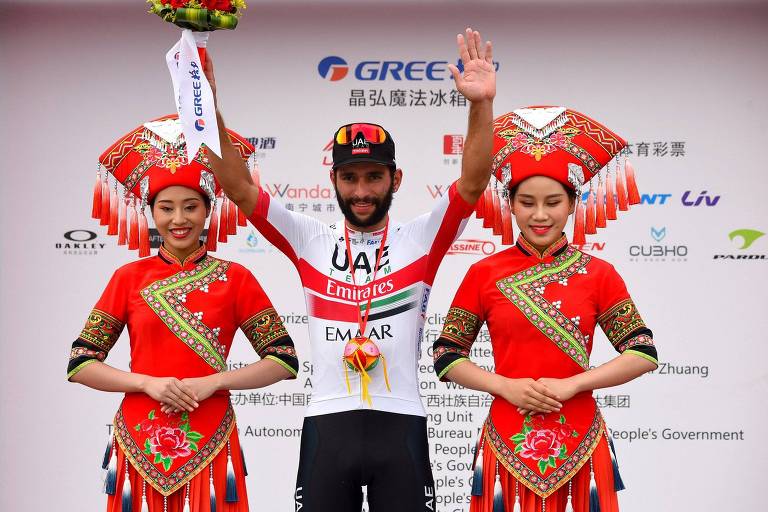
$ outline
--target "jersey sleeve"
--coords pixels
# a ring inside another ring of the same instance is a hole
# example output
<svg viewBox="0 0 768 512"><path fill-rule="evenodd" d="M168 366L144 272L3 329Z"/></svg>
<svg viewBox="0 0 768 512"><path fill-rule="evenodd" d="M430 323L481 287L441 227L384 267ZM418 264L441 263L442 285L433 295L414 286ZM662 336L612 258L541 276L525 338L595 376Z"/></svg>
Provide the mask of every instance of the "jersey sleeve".
<svg viewBox="0 0 768 512"><path fill-rule="evenodd" d="M292 374L294 379L298 373L298 360L294 344L276 310L275 310L266 294L252 273L243 268L243 275L236 301L236 315L238 324L260 358L270 359L282 366Z"/></svg>
<svg viewBox="0 0 768 512"><path fill-rule="evenodd" d="M465 228L468 218L474 210L474 206L466 202L458 192L456 182L454 182L446 194L439 198L431 211L418 217L404 226L410 239L421 246L424 253L428 255L428 263L425 281L428 285L432 283L441 261L453 242L458 238Z"/></svg>
<svg viewBox="0 0 768 512"><path fill-rule="evenodd" d="M646 326L626 288L624 281L612 266L608 266L600 287L598 304L599 310L598 323L617 352L622 353L630 353L646 359L658 365L657 351L654 344L652 331Z"/></svg>
<svg viewBox="0 0 768 512"><path fill-rule="evenodd" d="M433 352L435 372L441 381L447 381L446 375L451 369L462 361L469 360L470 350L484 322L484 316L480 293L479 273L474 265L469 270L457 291L446 317L440 337L433 344Z"/></svg>
<svg viewBox="0 0 768 512"><path fill-rule="evenodd" d="M72 344L67 370L67 377L70 381L72 377L86 366L96 361L104 361L112 348L117 341L125 325L127 314L127 292L125 284L124 272L119 269L113 275L99 300L91 311L79 336Z"/></svg>
<svg viewBox="0 0 768 512"><path fill-rule="evenodd" d="M309 240L321 233L330 231L330 228L315 218L289 210L282 204L271 197L264 189L260 188L257 205L249 220L265 238L288 257L297 266L304 248Z"/></svg>

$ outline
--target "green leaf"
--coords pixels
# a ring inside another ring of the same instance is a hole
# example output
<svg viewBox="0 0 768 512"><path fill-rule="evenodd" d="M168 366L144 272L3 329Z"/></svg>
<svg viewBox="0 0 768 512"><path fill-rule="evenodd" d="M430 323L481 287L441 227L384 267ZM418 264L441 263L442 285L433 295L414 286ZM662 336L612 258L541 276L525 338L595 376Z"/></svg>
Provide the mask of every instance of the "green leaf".
<svg viewBox="0 0 768 512"><path fill-rule="evenodd" d="M172 464L172 460L171 459L166 457L162 459L162 463L164 468L166 472L169 471L170 468Z"/></svg>
<svg viewBox="0 0 768 512"><path fill-rule="evenodd" d="M194 431L188 431L186 435L187 438L192 441L198 441L204 436L198 432Z"/></svg>
<svg viewBox="0 0 768 512"><path fill-rule="evenodd" d="M189 446L191 450L196 452L200 450L199 449L197 443L192 441L193 442L189 442Z"/></svg>
<svg viewBox="0 0 768 512"><path fill-rule="evenodd" d="M538 462L538 466L539 470L542 475L544 474L548 466L548 461L544 460L539 460Z"/></svg>
<svg viewBox="0 0 768 512"><path fill-rule="evenodd" d="M514 451L514 453L518 453L523 450L523 445L517 445Z"/></svg>
<svg viewBox="0 0 768 512"><path fill-rule="evenodd" d="M565 424L566 420L565 416L561 414L558 421L562 424Z"/></svg>
<svg viewBox="0 0 768 512"><path fill-rule="evenodd" d="M189 419L189 415L188 412L183 412L181 416L182 421L187 421Z"/></svg>
<svg viewBox="0 0 768 512"><path fill-rule="evenodd" d="M156 464L161 462L163 459L163 458L160 453L155 453L154 463Z"/></svg>
<svg viewBox="0 0 768 512"><path fill-rule="evenodd" d="M145 443L144 444L145 450L150 450L151 452L151 444L149 440L150 439L145 439Z"/></svg>
<svg viewBox="0 0 768 512"><path fill-rule="evenodd" d="M186 432L189 432L190 428L189 423L184 423L179 426L179 428L182 430Z"/></svg>
<svg viewBox="0 0 768 512"><path fill-rule="evenodd" d="M154 420L155 418L155 411L154 409L149 412L148 417L150 420Z"/></svg>
<svg viewBox="0 0 768 512"><path fill-rule="evenodd" d="M141 429L140 424L137 424L134 428L135 431L139 432Z"/></svg>
<svg viewBox="0 0 768 512"><path fill-rule="evenodd" d="M556 460L554 456L550 456L548 462L547 460L548 465L552 467L552 468L556 468Z"/></svg>
<svg viewBox="0 0 768 512"><path fill-rule="evenodd" d="M525 441L525 436L522 434L516 434L516 435L511 438L511 439L515 444L519 444Z"/></svg>
<svg viewBox="0 0 768 512"><path fill-rule="evenodd" d="M566 459L567 457L567 450L565 444L562 444L561 447L559 455L560 460L561 459Z"/></svg>
<svg viewBox="0 0 768 512"><path fill-rule="evenodd" d="M574 430L572 433L572 437L574 437L574 438L578 437L578 433Z"/></svg>
<svg viewBox="0 0 768 512"><path fill-rule="evenodd" d="M529 426L531 425L524 424L522 430L523 435L527 434L532 431L532 428Z"/></svg>

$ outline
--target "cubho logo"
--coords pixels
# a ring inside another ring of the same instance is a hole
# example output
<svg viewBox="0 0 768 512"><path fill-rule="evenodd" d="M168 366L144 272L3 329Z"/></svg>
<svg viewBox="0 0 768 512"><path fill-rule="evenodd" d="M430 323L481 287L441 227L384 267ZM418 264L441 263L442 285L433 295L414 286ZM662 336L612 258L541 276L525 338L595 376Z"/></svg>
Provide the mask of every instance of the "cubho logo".
<svg viewBox="0 0 768 512"><path fill-rule="evenodd" d="M629 246L629 251L630 261L639 262L682 262L687 261L688 249L688 245L670 244L662 244L661 242L666 238L668 233L666 227L650 227L650 236L655 243L651 244L637 244Z"/></svg>
<svg viewBox="0 0 768 512"><path fill-rule="evenodd" d="M752 229L738 229L729 233L728 236L732 243L738 244L737 249L741 251L745 251L751 247L756 241L764 236L764 232ZM743 253L729 254L725 253L723 254L715 254L713 259L718 260L731 260L735 261L750 260L764 260L768 259L768 255L764 253Z"/></svg>

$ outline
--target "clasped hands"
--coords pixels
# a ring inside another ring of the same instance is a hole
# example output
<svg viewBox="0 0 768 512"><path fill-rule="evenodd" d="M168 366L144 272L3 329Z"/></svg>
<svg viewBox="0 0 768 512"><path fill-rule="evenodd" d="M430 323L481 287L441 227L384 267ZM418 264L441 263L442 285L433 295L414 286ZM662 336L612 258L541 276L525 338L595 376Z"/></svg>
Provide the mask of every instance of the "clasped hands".
<svg viewBox="0 0 768 512"><path fill-rule="evenodd" d="M571 379L541 378L537 380L530 378L513 379L505 378L499 391L498 395L517 407L520 414L525 416L532 413L543 414L561 411L563 402L570 399L579 391L576 385Z"/></svg>
<svg viewBox="0 0 768 512"><path fill-rule="evenodd" d="M213 375L206 377L178 379L174 377L157 377L147 376L141 387L143 392L161 404L161 411L166 414L184 411L192 412L199 407L199 403L212 395L218 389Z"/></svg>

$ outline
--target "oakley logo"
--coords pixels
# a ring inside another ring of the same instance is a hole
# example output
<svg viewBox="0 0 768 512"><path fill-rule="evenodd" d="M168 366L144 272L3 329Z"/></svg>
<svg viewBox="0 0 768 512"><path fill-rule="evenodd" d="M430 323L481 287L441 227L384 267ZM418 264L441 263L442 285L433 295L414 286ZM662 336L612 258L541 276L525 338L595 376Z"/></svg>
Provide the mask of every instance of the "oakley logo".
<svg viewBox="0 0 768 512"><path fill-rule="evenodd" d="M328 56L321 60L318 66L318 71L321 77L330 81L339 81L347 76L349 68L345 60L336 56Z"/></svg>

